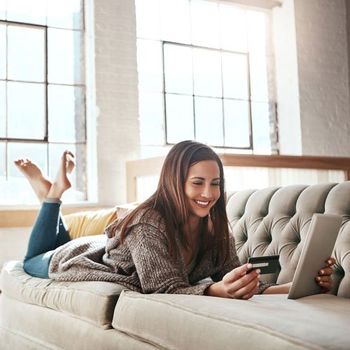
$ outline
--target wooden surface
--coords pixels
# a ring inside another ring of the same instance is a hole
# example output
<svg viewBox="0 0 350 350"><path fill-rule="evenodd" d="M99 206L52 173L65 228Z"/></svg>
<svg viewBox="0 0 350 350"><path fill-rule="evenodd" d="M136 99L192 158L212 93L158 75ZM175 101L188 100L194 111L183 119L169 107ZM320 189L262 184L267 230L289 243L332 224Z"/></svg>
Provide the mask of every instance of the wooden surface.
<svg viewBox="0 0 350 350"><path fill-rule="evenodd" d="M344 172L344 180L350 180L350 158L340 157L305 156L261 155L233 154L219 154L224 166L245 167L257 167L283 169L301 169L324 170L339 170ZM137 177L144 176L159 175L165 157L157 157L153 158L143 159L127 162L127 198L128 202L133 202L137 200Z"/></svg>

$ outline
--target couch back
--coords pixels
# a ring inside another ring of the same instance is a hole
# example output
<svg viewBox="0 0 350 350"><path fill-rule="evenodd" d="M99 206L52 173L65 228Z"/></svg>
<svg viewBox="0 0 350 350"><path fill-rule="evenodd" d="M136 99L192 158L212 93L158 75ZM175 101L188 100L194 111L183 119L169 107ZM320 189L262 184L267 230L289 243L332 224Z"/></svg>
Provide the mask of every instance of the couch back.
<svg viewBox="0 0 350 350"><path fill-rule="evenodd" d="M248 190L231 193L228 198L227 208L228 218L234 234L238 255L242 263L246 262L249 256L280 255L281 270L279 274L261 276L268 282L286 283L292 280L310 224L313 213L323 213L338 214L344 218L332 256L336 259L335 272L333 276L334 283L333 293L341 296L350 298L350 180L339 184L331 183L306 186L302 185L296 185L281 187L274 187L257 190Z"/></svg>

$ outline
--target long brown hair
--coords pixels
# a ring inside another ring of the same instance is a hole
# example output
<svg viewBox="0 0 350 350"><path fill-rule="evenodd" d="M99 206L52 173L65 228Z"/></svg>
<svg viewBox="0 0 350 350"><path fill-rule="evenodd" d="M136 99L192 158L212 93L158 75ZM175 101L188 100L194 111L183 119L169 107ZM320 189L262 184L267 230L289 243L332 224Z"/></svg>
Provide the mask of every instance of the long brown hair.
<svg viewBox="0 0 350 350"><path fill-rule="evenodd" d="M141 211L147 212L147 209L153 209L157 211L164 220L168 242L169 252L172 255L176 253L176 247L175 236L178 235L180 241L184 246L188 245L184 231L184 225L188 221L190 213L187 203L184 188L190 167L200 161L213 160L217 162L220 172L220 197L210 211L210 216L213 226L213 234L208 233L208 217L201 219L201 227L204 232L204 247L208 248L208 245L215 245L220 253L217 262L224 262L228 256L229 244L229 238L228 221L226 213L225 192L224 176L222 163L219 157L211 148L204 144L193 141L182 141L172 147L165 159L161 172L157 188L154 194L141 204L122 220L118 227L121 228L120 237L122 243L128 232L128 225L135 217Z"/></svg>

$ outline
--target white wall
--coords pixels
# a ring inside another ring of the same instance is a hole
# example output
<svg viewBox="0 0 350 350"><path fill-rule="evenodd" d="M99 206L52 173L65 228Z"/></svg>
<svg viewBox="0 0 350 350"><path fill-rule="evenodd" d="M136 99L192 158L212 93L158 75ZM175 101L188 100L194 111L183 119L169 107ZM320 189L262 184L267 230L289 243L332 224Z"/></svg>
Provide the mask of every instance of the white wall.
<svg viewBox="0 0 350 350"><path fill-rule="evenodd" d="M282 7L274 10L275 30L275 42L277 81L276 80L279 111L281 154L291 154L343 156L350 156L350 108L348 50L346 7L345 0L284 0ZM296 130L299 126L301 134Z"/></svg>
<svg viewBox="0 0 350 350"><path fill-rule="evenodd" d="M126 202L126 184L125 161L138 157L139 147L138 101L137 83L135 6L133 0L94 0L94 28L93 39L95 54L95 85L96 97L94 109L97 115L96 128L97 144L96 163L98 187L98 199L101 204L108 205L113 205Z"/></svg>

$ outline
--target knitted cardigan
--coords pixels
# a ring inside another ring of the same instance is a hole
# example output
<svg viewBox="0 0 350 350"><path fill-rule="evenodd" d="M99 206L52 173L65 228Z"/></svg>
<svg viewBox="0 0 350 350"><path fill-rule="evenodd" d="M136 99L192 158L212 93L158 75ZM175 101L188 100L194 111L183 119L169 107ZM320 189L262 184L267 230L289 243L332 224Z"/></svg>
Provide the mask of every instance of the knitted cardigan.
<svg viewBox="0 0 350 350"><path fill-rule="evenodd" d="M49 277L59 281L105 281L118 283L129 289L143 293L203 294L209 285L216 281L220 281L225 274L240 265L236 252L233 236L231 234L229 245L229 257L225 265L218 266L215 262L219 252L214 249L199 251L195 263L189 268L185 264L181 253L171 259L168 252L165 226L164 221L155 210L149 210L136 216L130 224L128 233L122 245L120 241L119 233L116 229L118 221L113 222L106 230L104 235L85 237L75 239L56 249L52 257L49 268ZM260 293L270 285L261 283L259 290ZM211 276L211 281L201 281Z"/></svg>

